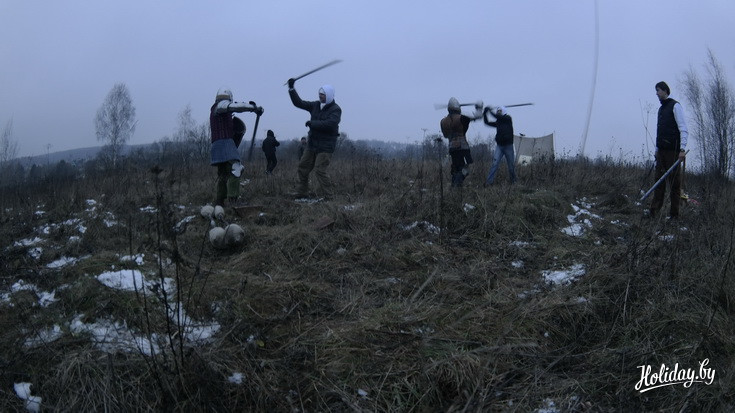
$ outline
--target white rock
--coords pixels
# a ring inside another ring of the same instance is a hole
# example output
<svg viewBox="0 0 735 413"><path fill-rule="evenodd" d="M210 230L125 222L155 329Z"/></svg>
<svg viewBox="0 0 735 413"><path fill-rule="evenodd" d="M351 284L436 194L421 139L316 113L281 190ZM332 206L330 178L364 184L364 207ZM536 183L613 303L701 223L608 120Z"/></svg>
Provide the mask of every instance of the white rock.
<svg viewBox="0 0 735 413"><path fill-rule="evenodd" d="M224 210L222 206L218 205L214 207L214 217L218 219L223 219L224 217Z"/></svg>
<svg viewBox="0 0 735 413"><path fill-rule="evenodd" d="M224 234L225 236L225 229L219 227L215 227L209 230L209 241L215 248L222 249L225 247Z"/></svg>
<svg viewBox="0 0 735 413"><path fill-rule="evenodd" d="M229 224L225 229L224 240L226 247L235 247L239 246L243 244L245 240L245 233L242 227L236 224Z"/></svg>
<svg viewBox="0 0 735 413"><path fill-rule="evenodd" d="M215 210L213 206L209 205L206 205L201 208L200 212L201 216L207 219L211 219Z"/></svg>

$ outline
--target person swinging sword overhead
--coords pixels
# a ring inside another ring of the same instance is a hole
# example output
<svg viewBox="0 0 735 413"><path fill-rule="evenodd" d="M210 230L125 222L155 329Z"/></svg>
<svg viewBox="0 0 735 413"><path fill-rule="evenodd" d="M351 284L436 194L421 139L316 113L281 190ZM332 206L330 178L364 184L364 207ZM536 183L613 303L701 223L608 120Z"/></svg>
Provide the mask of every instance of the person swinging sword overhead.
<svg viewBox="0 0 735 413"><path fill-rule="evenodd" d="M476 110L474 116L467 116L461 113L461 106L459 102L455 97L449 99L447 109L449 114L440 121L440 125L443 136L449 140L449 153L452 161L451 172L451 185L454 187L461 187L466 177L469 173L468 167L472 162L470 147L466 137L470 122L482 118L482 102L478 102L474 105Z"/></svg>

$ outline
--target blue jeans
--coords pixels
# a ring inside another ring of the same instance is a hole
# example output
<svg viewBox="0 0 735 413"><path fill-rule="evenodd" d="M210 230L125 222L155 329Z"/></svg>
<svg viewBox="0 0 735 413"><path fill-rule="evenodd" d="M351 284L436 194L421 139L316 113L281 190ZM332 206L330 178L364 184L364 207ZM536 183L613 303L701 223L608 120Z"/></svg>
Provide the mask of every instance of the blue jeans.
<svg viewBox="0 0 735 413"><path fill-rule="evenodd" d="M503 146L496 145L493 158L493 163L485 183L489 185L493 184L494 178L503 157L505 157L506 163L507 165L511 183L516 183L516 178L514 166L515 159L514 154L514 148L513 144Z"/></svg>

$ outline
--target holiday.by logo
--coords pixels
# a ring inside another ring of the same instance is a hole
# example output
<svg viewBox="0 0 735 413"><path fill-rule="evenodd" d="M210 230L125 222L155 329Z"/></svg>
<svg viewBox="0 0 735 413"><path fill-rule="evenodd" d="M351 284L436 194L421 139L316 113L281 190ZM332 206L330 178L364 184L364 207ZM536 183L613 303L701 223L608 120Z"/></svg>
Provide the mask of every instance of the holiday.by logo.
<svg viewBox="0 0 735 413"><path fill-rule="evenodd" d="M709 358L699 362L699 370L689 369L680 369L677 362L672 370L663 363L657 372L653 372L651 365L639 366L637 367L642 370L640 380L636 383L635 388L641 393L661 387L676 385L680 384L687 388L691 387L693 383L702 383L709 385L713 383L715 376L715 370L711 368L706 367L709 363Z"/></svg>

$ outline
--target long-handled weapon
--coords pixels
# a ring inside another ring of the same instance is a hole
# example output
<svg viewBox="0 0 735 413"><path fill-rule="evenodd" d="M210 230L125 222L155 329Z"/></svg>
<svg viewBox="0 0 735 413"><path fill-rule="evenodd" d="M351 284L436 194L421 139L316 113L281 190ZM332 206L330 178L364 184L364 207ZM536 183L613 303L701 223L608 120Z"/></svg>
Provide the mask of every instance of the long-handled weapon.
<svg viewBox="0 0 735 413"><path fill-rule="evenodd" d="M681 159L677 159L675 162L661 177L641 198L640 200L641 202L647 198L666 178L669 174L673 172L679 165L681 163Z"/></svg>
<svg viewBox="0 0 735 413"><path fill-rule="evenodd" d="M342 61L343 60L337 59L334 60L329 62L316 68L309 71L299 76L293 78L294 80L298 80L311 74L318 71L338 63ZM288 80L285 84L283 85L288 85Z"/></svg>
<svg viewBox="0 0 735 413"><path fill-rule="evenodd" d="M248 158L248 162L252 161L251 160L254 146L256 134L257 132L259 121L261 115L261 111L258 111L254 101L249 102L255 107L256 107L256 117L255 124L253 130L253 134L251 140L251 144L249 149Z"/></svg>
<svg viewBox="0 0 735 413"><path fill-rule="evenodd" d="M504 105L502 106L509 107L514 107L527 106L534 105L534 103L519 103L521 104L516 104ZM477 101L479 102L467 103L461 103L460 106L475 106L479 105L481 106L483 105L482 101ZM442 109L446 109L447 108L447 104L434 104L435 109L437 110ZM490 106L488 107L492 107L494 106Z"/></svg>

